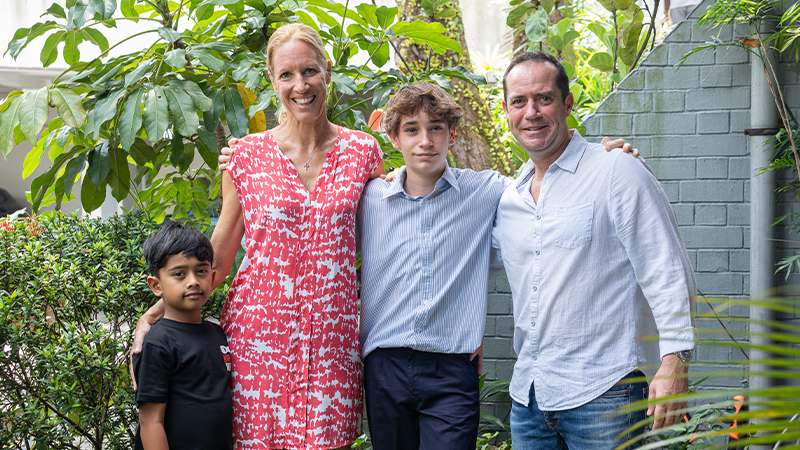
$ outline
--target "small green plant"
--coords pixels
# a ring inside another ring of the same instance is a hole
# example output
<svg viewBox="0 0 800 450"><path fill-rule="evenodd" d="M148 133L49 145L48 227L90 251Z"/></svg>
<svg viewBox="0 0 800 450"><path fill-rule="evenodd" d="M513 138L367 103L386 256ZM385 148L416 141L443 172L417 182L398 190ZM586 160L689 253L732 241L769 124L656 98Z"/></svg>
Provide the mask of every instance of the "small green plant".
<svg viewBox="0 0 800 450"><path fill-rule="evenodd" d="M512 450L511 438L499 442L499 436L500 432L495 431L495 432L484 433L478 437L476 447L477 450Z"/></svg>
<svg viewBox="0 0 800 450"><path fill-rule="evenodd" d="M507 422L511 409L510 404L507 404L508 408L508 413L501 419L492 414L481 412L481 416L479 428L479 436L477 444L477 448L484 450L493 449L510 449L510 439L501 442L501 436L507 437L510 433L510 427ZM486 383L487 374L485 372L479 379L480 404L484 405L488 403L508 398L510 380L496 380Z"/></svg>
<svg viewBox="0 0 800 450"><path fill-rule="evenodd" d="M142 312L156 300L146 283L147 270L142 257L142 243L157 226L141 214L133 213L104 220L85 220L57 213L37 217L0 221L0 323L0 448L38 449L132 449L133 434L138 418L129 373L128 357L132 340L131 331ZM205 313L218 314L225 287L213 294Z"/></svg>

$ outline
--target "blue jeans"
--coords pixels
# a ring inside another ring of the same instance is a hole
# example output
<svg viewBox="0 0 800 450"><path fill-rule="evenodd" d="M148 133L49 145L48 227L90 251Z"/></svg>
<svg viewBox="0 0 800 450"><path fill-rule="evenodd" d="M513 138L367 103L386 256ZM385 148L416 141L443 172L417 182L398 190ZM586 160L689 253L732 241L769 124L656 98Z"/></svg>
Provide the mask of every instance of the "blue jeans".
<svg viewBox="0 0 800 450"><path fill-rule="evenodd" d="M538 409L533 385L530 390L528 408L514 400L511 415L512 445L515 450L610 450L632 438L643 433L644 429L639 428L620 437L617 437L632 425L646 418L646 411L642 410L619 416L613 416L617 409L634 402L648 399L648 386L646 382L629 383L626 378L645 377L641 372L635 371L605 393L588 403L572 409L560 411L542 411ZM641 444L637 444L627 448L633 448Z"/></svg>

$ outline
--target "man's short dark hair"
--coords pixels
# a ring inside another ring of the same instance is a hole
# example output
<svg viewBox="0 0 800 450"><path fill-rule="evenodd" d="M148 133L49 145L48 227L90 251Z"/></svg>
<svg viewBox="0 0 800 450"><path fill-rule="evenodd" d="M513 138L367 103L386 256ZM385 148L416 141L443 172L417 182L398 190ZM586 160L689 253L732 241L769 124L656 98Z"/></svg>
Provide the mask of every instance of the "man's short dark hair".
<svg viewBox="0 0 800 450"><path fill-rule="evenodd" d="M549 53L539 51L535 52L525 52L515 56L509 64L504 74L503 79L504 100L507 100L507 85L506 80L508 75L513 68L518 65L529 62L540 63L549 63L554 66L557 72L556 79L556 85L562 95L562 102L565 101L569 92L569 78L564 67L558 59Z"/></svg>
<svg viewBox="0 0 800 450"><path fill-rule="evenodd" d="M430 120L440 120L446 122L449 129L455 128L463 116L463 111L447 92L437 85L429 82L414 82L401 86L398 90L390 99L383 112L382 125L383 131L387 133L397 133L401 120L403 116L413 116L421 110L427 114Z"/></svg>
<svg viewBox="0 0 800 450"><path fill-rule="evenodd" d="M199 261L213 263L213 249L209 238L196 229L176 221L171 221L150 236L145 242L143 246L144 257L151 275L158 277L160 269L164 267L171 256L178 254L182 254L188 257L194 256Z"/></svg>

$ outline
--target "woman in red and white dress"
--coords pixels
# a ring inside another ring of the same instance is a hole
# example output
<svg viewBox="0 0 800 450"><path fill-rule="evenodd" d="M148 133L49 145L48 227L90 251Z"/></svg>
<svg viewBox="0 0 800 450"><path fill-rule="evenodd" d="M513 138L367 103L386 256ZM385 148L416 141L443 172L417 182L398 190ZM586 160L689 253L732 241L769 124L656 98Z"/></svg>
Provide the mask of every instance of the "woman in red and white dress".
<svg viewBox="0 0 800 450"><path fill-rule="evenodd" d="M355 220L358 202L366 181L384 172L379 144L368 134L336 126L326 118L326 85L331 81L331 63L326 58L322 41L318 33L306 25L291 24L280 27L270 38L267 54L268 75L283 105L277 128L244 137L233 146L234 154L222 178L223 208L211 240L215 251L215 269L224 274L230 270L243 235L246 243L246 254L231 287L222 313L222 325L228 338L233 363L234 443L237 449L327 449L348 447L360 433L362 406L356 287ZM139 319L134 349L164 308L158 303Z"/></svg>

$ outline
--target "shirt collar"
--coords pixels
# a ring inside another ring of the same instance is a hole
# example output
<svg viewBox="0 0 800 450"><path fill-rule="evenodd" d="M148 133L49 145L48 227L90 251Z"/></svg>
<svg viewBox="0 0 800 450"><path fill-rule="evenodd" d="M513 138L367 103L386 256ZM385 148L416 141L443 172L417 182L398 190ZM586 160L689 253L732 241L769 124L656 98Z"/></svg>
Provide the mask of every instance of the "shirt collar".
<svg viewBox="0 0 800 450"><path fill-rule="evenodd" d="M455 175L455 170L448 166L446 166L443 174L437 182L433 191L432 194L445 189L448 185L456 189L456 191L460 191L458 179ZM411 197L403 190L403 184L406 178L406 167L404 166L400 169L400 173L398 176L390 185L382 197L384 199L396 195L401 194Z"/></svg>
<svg viewBox="0 0 800 450"><path fill-rule="evenodd" d="M575 173L581 159L585 152L588 142L578 133L574 129L570 129L571 138L570 142L565 150L553 164L558 167L571 173ZM535 168L532 161L528 160L526 164L522 167L516 186L519 188L527 185L534 173Z"/></svg>

